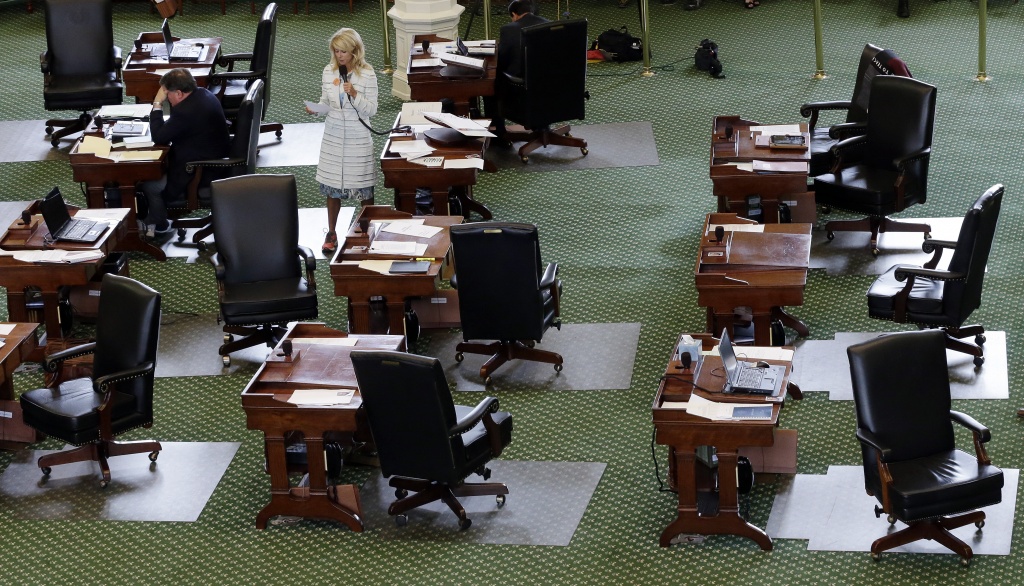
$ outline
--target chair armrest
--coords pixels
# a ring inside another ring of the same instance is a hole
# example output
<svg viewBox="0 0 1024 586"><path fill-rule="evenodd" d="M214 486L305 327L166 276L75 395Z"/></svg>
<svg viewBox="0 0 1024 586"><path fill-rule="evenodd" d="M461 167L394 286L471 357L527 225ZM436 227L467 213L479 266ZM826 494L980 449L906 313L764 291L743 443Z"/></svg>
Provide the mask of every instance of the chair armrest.
<svg viewBox="0 0 1024 586"><path fill-rule="evenodd" d="M135 378L141 377L151 373L155 370L155 362L147 362L137 367L116 372L95 379L94 383L97 389L102 392L106 392L110 386Z"/></svg>
<svg viewBox="0 0 1024 586"><path fill-rule="evenodd" d="M254 55L250 52L248 53L235 53L223 55L218 59L217 64L223 67L228 67L230 72L231 71L236 61L251 61Z"/></svg>
<svg viewBox="0 0 1024 586"><path fill-rule="evenodd" d="M225 276L226 269L219 257L219 254L215 252L209 256L208 260L215 270L215 277L218 282L219 283L223 281L226 275Z"/></svg>
<svg viewBox="0 0 1024 586"><path fill-rule="evenodd" d="M224 168L240 166L245 166L246 162L244 158L227 158L223 159L203 160L187 162L185 168L186 172L190 174L196 172L197 168L204 168L208 167L219 168Z"/></svg>
<svg viewBox="0 0 1024 586"><path fill-rule="evenodd" d="M891 448L882 444L882 443L874 434L867 430L858 428L856 433L858 440L860 440L862 444L865 444L875 449L878 453L881 462L887 462L891 458L892 452Z"/></svg>
<svg viewBox="0 0 1024 586"><path fill-rule="evenodd" d="M811 119L808 124L809 130L813 131L817 123L819 112L825 110L849 110L852 106L852 102L848 101L830 101L826 102L807 103L801 106L800 111L800 115L804 117L810 117Z"/></svg>
<svg viewBox="0 0 1024 586"><path fill-rule="evenodd" d="M65 349L46 356L44 363L44 370L48 373L55 373L62 363L67 360L94 353L96 346L95 342L88 343Z"/></svg>
<svg viewBox="0 0 1024 586"><path fill-rule="evenodd" d="M932 269L921 267L900 267L895 271L894 276L896 280L901 282L906 280L910 277L921 277L939 281L956 281L966 279L966 274L964 273Z"/></svg>
<svg viewBox="0 0 1024 586"><path fill-rule="evenodd" d="M926 253L934 253L933 257L923 265L923 268L930 269L934 269L941 258L944 249L955 249L957 242L953 241L926 239L922 245L922 250Z"/></svg>
<svg viewBox="0 0 1024 586"><path fill-rule="evenodd" d="M559 268L557 262L553 263L550 263L546 266L539 283L539 287L541 289L550 287L556 284L557 274Z"/></svg>
<svg viewBox="0 0 1024 586"><path fill-rule="evenodd" d="M123 64L122 52L121 48L117 46L113 46L113 59L118 73L119 75Z"/></svg>
<svg viewBox="0 0 1024 586"><path fill-rule="evenodd" d="M41 72L45 74L49 74L50 70L50 64L49 55L48 51L42 51L39 58Z"/></svg>
<svg viewBox="0 0 1024 586"><path fill-rule="evenodd" d="M453 273L449 280L451 287L456 290L458 289L457 279L457 275Z"/></svg>
<svg viewBox="0 0 1024 586"><path fill-rule="evenodd" d="M315 275L316 263L316 259L312 250L307 247L302 245L298 245L296 250L298 255L303 259L306 271L306 278L309 289L315 291L316 289Z"/></svg>
<svg viewBox="0 0 1024 586"><path fill-rule="evenodd" d="M486 414L494 412L498 410L499 403L497 398L488 396L479 402L477 406L468 414L457 422L449 431L449 439L465 433L474 427Z"/></svg>
<svg viewBox="0 0 1024 586"><path fill-rule="evenodd" d="M247 80L261 78L264 74L263 72L249 71L226 71L213 74L208 77L208 85L214 85L216 81L229 80Z"/></svg>
<svg viewBox="0 0 1024 586"><path fill-rule="evenodd" d="M991 433L989 429L965 413L951 410L950 415L951 420L971 430L977 459L981 464L991 464L991 460L988 456L983 444L991 440Z"/></svg>
<svg viewBox="0 0 1024 586"><path fill-rule="evenodd" d="M514 76L506 72L504 74L507 82L513 85L520 87L525 87L525 79L520 77Z"/></svg>
<svg viewBox="0 0 1024 586"><path fill-rule="evenodd" d="M850 123L844 123L833 125L829 130L829 136L832 138L841 140L866 134L867 130L867 125L864 123L852 122Z"/></svg>
<svg viewBox="0 0 1024 586"><path fill-rule="evenodd" d="M845 167L849 166L858 160L860 152L866 147L867 141L866 135L861 135L842 140L836 144L832 146L830 150L835 160L834 166L831 171L834 173Z"/></svg>
<svg viewBox="0 0 1024 586"><path fill-rule="evenodd" d="M906 165L919 159L926 159L930 157L931 147L924 147L904 157L894 159L893 163L902 174L903 169Z"/></svg>

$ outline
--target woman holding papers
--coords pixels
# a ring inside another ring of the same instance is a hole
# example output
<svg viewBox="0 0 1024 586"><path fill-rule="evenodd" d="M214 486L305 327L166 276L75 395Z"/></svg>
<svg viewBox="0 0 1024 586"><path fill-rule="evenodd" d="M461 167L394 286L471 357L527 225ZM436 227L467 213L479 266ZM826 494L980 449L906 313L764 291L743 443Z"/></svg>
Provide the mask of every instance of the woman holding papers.
<svg viewBox="0 0 1024 586"><path fill-rule="evenodd" d="M337 249L336 225L342 199L356 198L366 205L372 204L376 171L371 133L363 122L376 114L378 89L374 70L364 59L365 49L359 33L350 28L341 28L330 38L331 61L324 68L322 76L322 93L319 103L327 108L324 133L316 176L322 194L327 198L328 231L321 251L330 259ZM315 113L307 106L307 113Z"/></svg>

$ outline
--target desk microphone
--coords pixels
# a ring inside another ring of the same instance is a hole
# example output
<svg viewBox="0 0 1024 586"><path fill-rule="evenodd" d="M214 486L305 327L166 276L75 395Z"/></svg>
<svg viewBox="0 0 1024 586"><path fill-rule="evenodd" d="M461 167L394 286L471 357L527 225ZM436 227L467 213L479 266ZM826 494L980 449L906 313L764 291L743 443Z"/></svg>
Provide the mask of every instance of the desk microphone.
<svg viewBox="0 0 1024 586"><path fill-rule="evenodd" d="M692 358L689 352L684 352L680 354L680 360L682 369L686 371L690 370L692 363Z"/></svg>
<svg viewBox="0 0 1024 586"><path fill-rule="evenodd" d="M715 227L715 237L718 244L722 243L724 236L724 228L721 224Z"/></svg>

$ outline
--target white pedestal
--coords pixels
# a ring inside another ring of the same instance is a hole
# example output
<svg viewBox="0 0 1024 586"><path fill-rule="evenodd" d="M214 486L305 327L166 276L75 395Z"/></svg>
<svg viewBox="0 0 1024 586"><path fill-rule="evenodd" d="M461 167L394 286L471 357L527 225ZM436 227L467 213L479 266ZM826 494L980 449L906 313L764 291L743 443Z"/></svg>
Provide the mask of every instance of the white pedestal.
<svg viewBox="0 0 1024 586"><path fill-rule="evenodd" d="M465 9L454 0L396 0L394 6L388 11L388 15L394 24L396 35L395 59L396 63L393 78L392 94L403 100L410 100L407 72L410 51L415 35L434 34L446 38L453 39L457 36L460 17Z"/></svg>

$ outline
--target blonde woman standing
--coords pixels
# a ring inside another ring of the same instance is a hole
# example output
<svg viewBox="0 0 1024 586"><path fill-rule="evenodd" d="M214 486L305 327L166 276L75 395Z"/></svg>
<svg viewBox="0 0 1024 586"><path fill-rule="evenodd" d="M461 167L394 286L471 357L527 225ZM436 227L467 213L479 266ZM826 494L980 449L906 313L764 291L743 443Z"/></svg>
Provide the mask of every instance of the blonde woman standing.
<svg viewBox="0 0 1024 586"><path fill-rule="evenodd" d="M372 204L376 173L371 132L359 119L369 124L369 119L377 113L378 84L373 69L365 60L365 49L359 33L350 28L342 28L331 37L329 45L331 53L330 63L323 69L321 104L328 106L316 178L320 185L320 192L326 197L328 214L328 231L321 251L330 259L337 250L337 221L342 199L358 198L364 206ZM313 113L307 106L307 112Z"/></svg>

